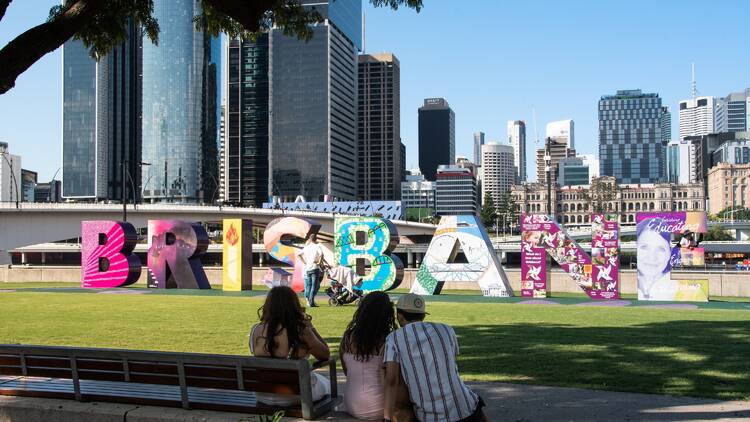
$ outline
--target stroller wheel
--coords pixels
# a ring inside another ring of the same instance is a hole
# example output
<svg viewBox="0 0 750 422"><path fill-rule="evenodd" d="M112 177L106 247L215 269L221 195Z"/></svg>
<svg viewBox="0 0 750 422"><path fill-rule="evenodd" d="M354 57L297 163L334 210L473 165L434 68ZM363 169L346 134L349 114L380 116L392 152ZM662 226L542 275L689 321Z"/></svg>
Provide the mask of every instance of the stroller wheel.
<svg viewBox="0 0 750 422"><path fill-rule="evenodd" d="M338 306L338 302L334 297L330 297L328 300L328 304L331 306Z"/></svg>

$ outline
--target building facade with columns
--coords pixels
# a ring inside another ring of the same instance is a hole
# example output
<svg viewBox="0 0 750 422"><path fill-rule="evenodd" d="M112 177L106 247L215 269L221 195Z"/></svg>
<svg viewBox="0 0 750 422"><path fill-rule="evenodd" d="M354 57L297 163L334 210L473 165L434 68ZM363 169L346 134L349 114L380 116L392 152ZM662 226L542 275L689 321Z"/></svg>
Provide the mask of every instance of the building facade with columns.
<svg viewBox="0 0 750 422"><path fill-rule="evenodd" d="M634 224L637 212L705 211L705 199L702 183L695 183L679 185L666 183L660 184L628 184L618 185L613 176L605 176L597 179L614 191L613 199L606 203L606 212L621 215L620 222L624 224ZM556 221L563 224L590 224L591 206L586 198L590 185L582 186L554 186L552 192L552 208L555 212ZM529 183L513 186L511 190L519 213L545 213L547 201L547 185L540 183Z"/></svg>
<svg viewBox="0 0 750 422"><path fill-rule="evenodd" d="M716 214L729 207L734 207L741 206L744 210L750 203L750 169L750 164L742 164L721 163L711 168L708 173L709 207L709 213Z"/></svg>

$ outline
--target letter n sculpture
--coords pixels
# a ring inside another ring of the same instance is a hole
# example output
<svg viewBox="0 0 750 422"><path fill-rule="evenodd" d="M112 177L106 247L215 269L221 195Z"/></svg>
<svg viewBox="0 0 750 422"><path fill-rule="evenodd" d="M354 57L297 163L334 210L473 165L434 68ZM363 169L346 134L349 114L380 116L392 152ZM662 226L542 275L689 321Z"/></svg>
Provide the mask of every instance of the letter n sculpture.
<svg viewBox="0 0 750 422"><path fill-rule="evenodd" d="M81 228L82 237L81 254L81 280L83 288L104 288L123 287L134 283L139 279L141 272L141 261L133 252L138 239L137 233L133 226L126 222L104 221L83 221Z"/></svg>
<svg viewBox="0 0 750 422"><path fill-rule="evenodd" d="M546 215L522 215L521 272L521 287L522 297L546 297L549 290L549 274L546 257L547 253L567 272L584 292L592 299L619 299L619 227L616 218L610 218L602 214L593 214L591 218L592 224L592 256L588 255L577 243L568 236L564 229Z"/></svg>

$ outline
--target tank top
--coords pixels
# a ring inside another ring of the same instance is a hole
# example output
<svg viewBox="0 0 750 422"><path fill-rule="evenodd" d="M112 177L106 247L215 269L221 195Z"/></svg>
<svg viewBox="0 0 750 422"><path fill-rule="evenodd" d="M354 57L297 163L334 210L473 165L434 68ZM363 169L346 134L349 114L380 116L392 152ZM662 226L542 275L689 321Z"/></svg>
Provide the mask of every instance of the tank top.
<svg viewBox="0 0 750 422"><path fill-rule="evenodd" d="M347 369L347 377L344 389L344 402L348 413L360 419L377 420L383 419L384 397L384 391L382 370L383 364L383 355L373 356L367 361L363 362L356 359L354 355L349 353L344 353L342 357Z"/></svg>

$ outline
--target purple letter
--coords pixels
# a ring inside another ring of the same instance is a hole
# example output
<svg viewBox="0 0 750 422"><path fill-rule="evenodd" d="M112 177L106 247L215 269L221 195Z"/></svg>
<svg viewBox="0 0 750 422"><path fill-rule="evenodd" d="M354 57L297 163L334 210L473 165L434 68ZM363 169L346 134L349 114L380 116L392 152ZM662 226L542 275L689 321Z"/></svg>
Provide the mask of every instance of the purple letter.
<svg viewBox="0 0 750 422"><path fill-rule="evenodd" d="M149 246L148 255L148 288L180 288L207 289L211 288L199 258L207 251L209 241L208 236L204 228L199 223L190 223L178 220L149 220L148 225Z"/></svg>

